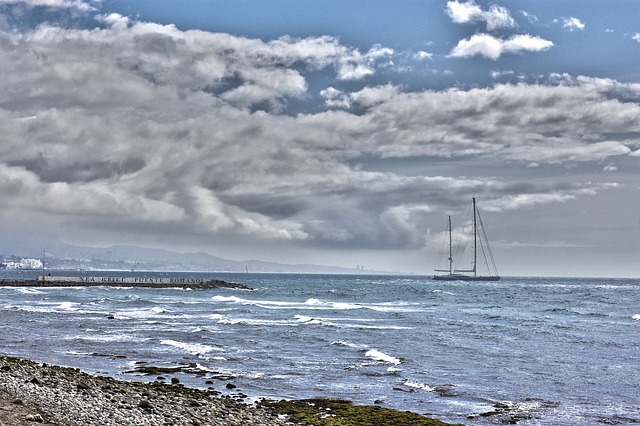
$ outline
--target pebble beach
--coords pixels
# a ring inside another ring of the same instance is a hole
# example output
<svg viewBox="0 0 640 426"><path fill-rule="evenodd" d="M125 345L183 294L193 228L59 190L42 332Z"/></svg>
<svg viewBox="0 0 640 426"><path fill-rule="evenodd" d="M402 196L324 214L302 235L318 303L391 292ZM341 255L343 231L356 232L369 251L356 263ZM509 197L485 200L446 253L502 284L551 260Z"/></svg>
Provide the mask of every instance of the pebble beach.
<svg viewBox="0 0 640 426"><path fill-rule="evenodd" d="M213 392L187 388L179 384L130 382L122 381L109 377L93 376L72 368L59 367L11 357L0 357L0 426L29 425L41 424L46 425L73 426L97 425L108 426L136 425L143 426L192 426L207 425L211 426L234 425L277 426L294 425L283 417L261 408L239 402L232 398L215 396Z"/></svg>

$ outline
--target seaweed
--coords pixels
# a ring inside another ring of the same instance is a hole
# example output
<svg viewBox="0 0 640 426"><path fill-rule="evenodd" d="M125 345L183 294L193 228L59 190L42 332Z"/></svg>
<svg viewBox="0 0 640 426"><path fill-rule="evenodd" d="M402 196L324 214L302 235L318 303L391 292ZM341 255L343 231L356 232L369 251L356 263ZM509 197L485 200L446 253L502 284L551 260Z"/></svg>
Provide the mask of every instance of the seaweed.
<svg viewBox="0 0 640 426"><path fill-rule="evenodd" d="M259 401L258 405L275 413L289 416L291 422L315 426L365 426L369 425L384 426L443 426L451 424L428 418L413 412L396 410L377 406L354 405L350 400L317 398L299 400L283 400L277 401L263 400Z"/></svg>

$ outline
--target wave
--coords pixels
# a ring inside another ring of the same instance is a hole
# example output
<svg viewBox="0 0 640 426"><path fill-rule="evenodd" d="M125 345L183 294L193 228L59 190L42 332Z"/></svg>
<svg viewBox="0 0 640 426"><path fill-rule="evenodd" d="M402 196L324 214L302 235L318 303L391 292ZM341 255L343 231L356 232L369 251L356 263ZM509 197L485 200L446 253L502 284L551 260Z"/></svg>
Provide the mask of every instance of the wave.
<svg viewBox="0 0 640 426"><path fill-rule="evenodd" d="M93 354L95 352L85 352L70 350L68 350L64 352L65 354L79 356L89 356Z"/></svg>
<svg viewBox="0 0 640 426"><path fill-rule="evenodd" d="M208 353L216 351L224 351L223 349L217 348L213 346L203 344L195 343L191 343L181 342L169 339L160 340L160 344L172 346L183 350L193 355L199 355Z"/></svg>
<svg viewBox="0 0 640 426"><path fill-rule="evenodd" d="M23 294L47 294L47 293L38 289L26 287L18 287L14 289L16 291ZM6 288L10 288L12 287L8 287Z"/></svg>
<svg viewBox="0 0 640 426"><path fill-rule="evenodd" d="M269 320L265 319L243 318L231 318L222 316L216 321L220 324L227 325L239 325L262 326L297 326L300 324L287 320Z"/></svg>
<svg viewBox="0 0 640 426"><path fill-rule="evenodd" d="M441 289L435 289L434 288L433 293L440 293L448 295L454 296L457 294L455 293L450 291L446 291Z"/></svg>
<svg viewBox="0 0 640 426"><path fill-rule="evenodd" d="M364 350L369 348L369 346L365 344L358 344L342 340L338 340L340 341L335 341L330 344L331 345L341 346Z"/></svg>
<svg viewBox="0 0 640 426"><path fill-rule="evenodd" d="M385 330L394 330L411 329L411 327L405 326L370 324L379 321L378 319L353 318L321 317L315 317L304 315L294 315L292 319L270 319L226 316L221 314L210 314L209 318L216 321L218 324L229 325L271 326L295 327L313 325L328 327L358 329Z"/></svg>
<svg viewBox="0 0 640 426"><path fill-rule="evenodd" d="M321 300L316 298L310 298L303 302L273 301L275 300L256 300L246 299L235 296L221 296L217 295L212 297L213 301L257 306L266 309L295 309L318 310L351 310L366 309L381 312L416 312L420 309L407 307L414 305L407 302L391 302L364 304L330 301Z"/></svg>
<svg viewBox="0 0 640 426"><path fill-rule="evenodd" d="M375 361L396 365L400 365L401 361L399 358L388 355L376 349L369 349L365 354L365 356L371 358Z"/></svg>
<svg viewBox="0 0 640 426"><path fill-rule="evenodd" d="M141 320L149 318L169 318L174 319L193 318L194 314L179 314L174 311L159 306L155 306L147 309L131 309L119 311L115 311L115 319L139 319Z"/></svg>
<svg viewBox="0 0 640 426"><path fill-rule="evenodd" d="M5 305L4 308L5 309L36 313L69 313L71 312L81 314L98 314L105 313L101 311L87 310L80 309L80 303L74 302L52 302L50 303L43 303L35 305Z"/></svg>
<svg viewBox="0 0 640 426"><path fill-rule="evenodd" d="M376 319L338 318L332 318L312 317L301 315L295 315L294 317L298 323L309 325L318 325L330 327L343 328L369 329L378 330L395 330L410 329L411 327L404 326L382 325L374 325L362 324L362 322L372 322L379 321Z"/></svg>
<svg viewBox="0 0 640 426"><path fill-rule="evenodd" d="M410 379L407 379L404 383L405 386L413 388L425 390L431 392L433 392L437 389L424 383L414 381Z"/></svg>
<svg viewBox="0 0 640 426"><path fill-rule="evenodd" d="M82 340L96 342L139 342L153 340L150 338L144 338L137 336L129 334L115 334L111 335L78 335L64 339L67 340Z"/></svg>
<svg viewBox="0 0 640 426"><path fill-rule="evenodd" d="M640 314L636 314L635 316L634 314L632 318L635 320L636 320L640 321Z"/></svg>

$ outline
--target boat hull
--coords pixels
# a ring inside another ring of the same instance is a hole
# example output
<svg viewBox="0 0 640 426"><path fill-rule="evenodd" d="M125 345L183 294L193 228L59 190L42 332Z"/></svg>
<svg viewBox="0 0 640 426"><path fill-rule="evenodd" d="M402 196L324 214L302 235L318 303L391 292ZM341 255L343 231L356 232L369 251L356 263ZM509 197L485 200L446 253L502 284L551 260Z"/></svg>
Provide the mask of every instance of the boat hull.
<svg viewBox="0 0 640 426"><path fill-rule="evenodd" d="M450 281L499 281L501 277L497 276L477 276L461 275L453 274L451 275L434 275L432 278L435 280Z"/></svg>

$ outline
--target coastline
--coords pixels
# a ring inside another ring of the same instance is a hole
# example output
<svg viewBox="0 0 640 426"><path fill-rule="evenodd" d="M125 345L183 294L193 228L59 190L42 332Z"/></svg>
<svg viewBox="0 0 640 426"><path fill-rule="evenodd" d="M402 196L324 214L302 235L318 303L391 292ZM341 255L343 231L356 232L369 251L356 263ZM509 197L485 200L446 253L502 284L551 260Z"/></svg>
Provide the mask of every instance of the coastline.
<svg viewBox="0 0 640 426"><path fill-rule="evenodd" d="M90 278L68 278L47 276L36 279L0 279L0 286L13 287L95 287L99 286L114 287L153 288L178 288L200 290L222 288L228 288L248 290L252 290L252 288L244 284L223 281L218 279L198 280L191 280L187 279L177 280L147 279L126 280L122 279L100 279L94 280Z"/></svg>
<svg viewBox="0 0 640 426"><path fill-rule="evenodd" d="M94 376L73 368L56 366L8 356L0 356L0 426L12 426L38 424L49 426L84 426L88 424L99 424L104 426L140 425L157 426L175 425L188 426L288 426L310 424L310 418L314 425L390 425L443 426L448 424L435 420L429 419L418 414L372 406L354 406L348 401L318 400L308 401L263 401L250 405L229 396L220 396L220 392L210 388L206 390L188 388L179 383L125 381L106 376ZM334 415L326 416L331 409Z"/></svg>

